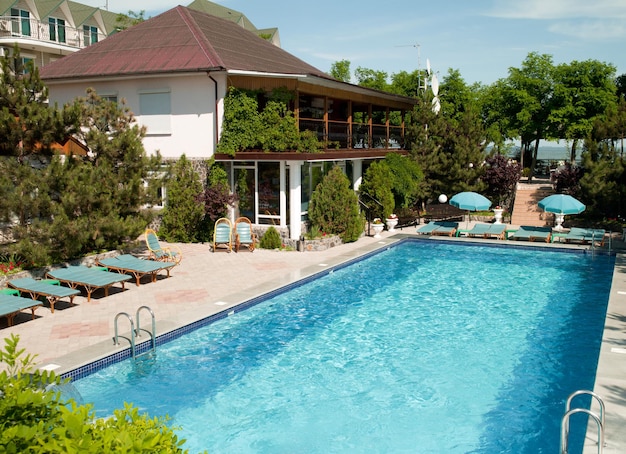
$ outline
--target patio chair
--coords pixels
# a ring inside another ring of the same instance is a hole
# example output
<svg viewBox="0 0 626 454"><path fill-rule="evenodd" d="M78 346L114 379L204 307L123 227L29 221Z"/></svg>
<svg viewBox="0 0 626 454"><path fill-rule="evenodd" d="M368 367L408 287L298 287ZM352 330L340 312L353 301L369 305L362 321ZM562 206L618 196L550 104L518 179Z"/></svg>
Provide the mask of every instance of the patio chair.
<svg viewBox="0 0 626 454"><path fill-rule="evenodd" d="M165 247L161 245L158 237L156 233L153 229L146 229L144 236L145 236L145 240L151 259L163 262L174 262L177 266L183 258L182 252L178 246L172 244Z"/></svg>
<svg viewBox="0 0 626 454"><path fill-rule="evenodd" d="M71 305L76 295L80 294L79 290L61 286L59 280L38 280L28 277L24 278L11 279L7 284L21 293L28 293L32 299L36 300L40 298L44 298L49 302L51 313L54 313L55 305L61 298L68 297Z"/></svg>
<svg viewBox="0 0 626 454"><path fill-rule="evenodd" d="M30 309L32 314L32 319L35 319L35 310L43 304L36 300L26 298L3 291L13 289L4 289L0 294L0 317L7 317L7 326L12 326L14 322L15 317L24 310Z"/></svg>
<svg viewBox="0 0 626 454"><path fill-rule="evenodd" d="M143 259L129 254L124 254L119 256L102 259L97 260L98 265L105 267L110 270L116 271L120 273L130 274L134 276L136 280L136 285L139 286L141 278L147 275L151 276L151 281L155 283L157 273L161 271L166 271L168 279L170 276L170 269L177 265L175 262L167 262Z"/></svg>
<svg viewBox="0 0 626 454"><path fill-rule="evenodd" d="M235 236L235 251L238 252L241 245L247 246L251 253L255 248L256 236L252 230L252 224L250 220L246 217L240 217L235 220L234 226Z"/></svg>
<svg viewBox="0 0 626 454"><path fill-rule="evenodd" d="M221 218L216 221L214 229L213 240L213 252L216 252L217 248L222 245L227 247L226 248L227 253L232 251L232 232L233 234L232 224L230 220L226 218Z"/></svg>

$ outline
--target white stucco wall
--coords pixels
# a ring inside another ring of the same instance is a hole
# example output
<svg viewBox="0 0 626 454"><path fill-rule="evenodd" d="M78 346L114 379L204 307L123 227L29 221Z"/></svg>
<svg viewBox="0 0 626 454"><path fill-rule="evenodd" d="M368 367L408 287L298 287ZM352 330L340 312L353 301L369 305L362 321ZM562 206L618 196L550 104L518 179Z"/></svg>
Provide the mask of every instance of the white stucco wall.
<svg viewBox="0 0 626 454"><path fill-rule="evenodd" d="M225 92L226 76L222 73L210 74L217 83L218 108L217 123L215 114L216 104L216 85L206 72L165 77L150 77L134 79L116 79L68 83L48 82L50 103L60 105L73 101L76 97L85 96L87 88L92 87L101 95L116 95L118 100L125 99L127 105L134 114L139 124L145 124L146 118L142 118L140 107L140 97L142 93L154 91L170 94L170 104L169 133L156 133L149 128L144 139L144 147L149 155L159 150L163 158L176 158L184 154L189 158L210 158L213 154L223 118L223 97Z"/></svg>

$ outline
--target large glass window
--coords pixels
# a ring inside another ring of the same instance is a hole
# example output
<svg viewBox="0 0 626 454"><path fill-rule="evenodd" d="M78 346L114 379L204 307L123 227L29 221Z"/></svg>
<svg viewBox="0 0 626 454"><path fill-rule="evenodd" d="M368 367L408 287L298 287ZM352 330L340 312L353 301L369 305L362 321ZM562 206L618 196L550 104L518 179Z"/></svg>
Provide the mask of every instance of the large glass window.
<svg viewBox="0 0 626 454"><path fill-rule="evenodd" d="M51 17L49 19L49 33L51 41L56 41L60 43L66 43L65 26L65 20Z"/></svg>
<svg viewBox="0 0 626 454"><path fill-rule="evenodd" d="M259 219L259 223L264 224L280 224L280 164L277 162L258 162L258 179Z"/></svg>
<svg viewBox="0 0 626 454"><path fill-rule="evenodd" d="M26 36L31 36L30 14L29 11L11 8L12 24L12 33L14 34Z"/></svg>
<svg viewBox="0 0 626 454"><path fill-rule="evenodd" d="M237 196L238 200L236 208L235 217L245 216L253 222L256 222L255 213L255 172L254 165L252 162L252 166L244 167L236 166L234 169L234 192Z"/></svg>
<svg viewBox="0 0 626 454"><path fill-rule="evenodd" d="M85 25L83 27L84 42L84 46L88 46L92 44L94 44L98 42L98 31L97 27L93 26Z"/></svg>

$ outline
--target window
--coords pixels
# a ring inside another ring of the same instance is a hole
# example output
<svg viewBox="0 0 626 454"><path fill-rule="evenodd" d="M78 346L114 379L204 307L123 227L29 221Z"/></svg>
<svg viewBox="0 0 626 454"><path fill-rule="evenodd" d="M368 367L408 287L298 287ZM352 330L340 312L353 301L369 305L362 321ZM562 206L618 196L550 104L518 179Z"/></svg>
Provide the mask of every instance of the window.
<svg viewBox="0 0 626 454"><path fill-rule="evenodd" d="M51 17L49 19L49 33L51 41L56 41L60 43L66 43L65 24L65 20Z"/></svg>
<svg viewBox="0 0 626 454"><path fill-rule="evenodd" d="M117 104L118 102L118 98L117 94L99 94L100 98L104 101L111 102Z"/></svg>
<svg viewBox="0 0 626 454"><path fill-rule="evenodd" d="M170 92L168 88L161 90L148 90L140 91L139 95L140 113L141 116L140 121L147 129L147 134L171 134L171 119L170 121L171 109Z"/></svg>
<svg viewBox="0 0 626 454"><path fill-rule="evenodd" d="M98 31L97 27L93 26L85 25L83 26L84 42L84 46L88 46L92 44L94 44L98 42Z"/></svg>
<svg viewBox="0 0 626 454"><path fill-rule="evenodd" d="M30 15L29 11L11 8L12 26L12 33L14 34L26 36L31 36Z"/></svg>
<svg viewBox="0 0 626 454"><path fill-rule="evenodd" d="M30 63L34 65L34 58L30 57L22 56L19 59L15 58L14 60L15 70L17 74L26 74L30 73Z"/></svg>

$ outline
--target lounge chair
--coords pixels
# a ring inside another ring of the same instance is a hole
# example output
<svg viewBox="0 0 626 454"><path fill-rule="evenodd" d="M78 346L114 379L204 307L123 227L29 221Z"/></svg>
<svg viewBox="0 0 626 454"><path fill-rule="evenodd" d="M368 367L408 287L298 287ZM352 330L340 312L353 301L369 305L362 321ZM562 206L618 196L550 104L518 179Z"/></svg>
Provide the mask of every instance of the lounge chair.
<svg viewBox="0 0 626 454"><path fill-rule="evenodd" d="M227 253L232 251L232 224L230 220L226 218L221 218L216 221L214 229L213 238L213 252L216 252L218 246L222 245L226 246Z"/></svg>
<svg viewBox="0 0 626 454"><path fill-rule="evenodd" d="M22 310L30 309L32 314L32 319L35 319L35 310L43 305L41 302L28 298L21 297L4 291L0 291L0 317L7 317L7 326L12 326L15 318ZM12 288L7 290L13 290Z"/></svg>
<svg viewBox="0 0 626 454"><path fill-rule="evenodd" d="M59 280L38 280L29 277L14 279L8 282L9 286L23 294L28 293L32 299L46 298L50 306L51 313L54 313L55 305L61 298L69 297L70 304L73 304L73 299L81 291L71 288L61 286Z"/></svg>
<svg viewBox="0 0 626 454"><path fill-rule="evenodd" d="M254 251L255 247L256 237L252 230L252 224L250 220L246 217L240 217L235 220L234 226L235 236L235 251L238 252L241 245L247 246L250 251Z"/></svg>
<svg viewBox="0 0 626 454"><path fill-rule="evenodd" d="M60 282L65 283L74 289L79 286L85 287L87 295L87 301L90 301L91 295L95 290L100 288L104 289L105 296L108 296L109 288L116 283L120 283L124 291L124 282L132 278L131 276L122 274L84 266L68 266L70 267L53 270L47 273L47 277L59 280Z"/></svg>
<svg viewBox="0 0 626 454"><path fill-rule="evenodd" d="M172 244L165 247L161 245L158 237L156 233L153 229L146 229L144 236L145 236L145 240L151 259L164 262L174 262L175 265L179 264L183 257L182 252L178 246Z"/></svg>
<svg viewBox="0 0 626 454"><path fill-rule="evenodd" d="M417 234L436 235L454 236L457 230L458 226L458 222L442 221L432 221L417 229Z"/></svg>
<svg viewBox="0 0 626 454"><path fill-rule="evenodd" d="M491 224L481 224L479 223L474 225L474 227L467 232L468 237L486 237L488 233L490 225Z"/></svg>
<svg viewBox="0 0 626 454"><path fill-rule="evenodd" d="M566 243L594 244L598 244L600 246L604 245L605 229L591 229L572 227L565 237L564 236Z"/></svg>
<svg viewBox="0 0 626 454"><path fill-rule="evenodd" d="M119 256L102 259L97 261L98 265L108 268L110 270L133 275L136 280L136 285L139 286L141 278L146 275L151 275L151 282L155 282L157 273L161 271L166 271L168 279L170 276L170 270L177 264L174 262L167 262L143 259L129 254L124 254Z"/></svg>
<svg viewBox="0 0 626 454"><path fill-rule="evenodd" d="M531 241L544 241L549 244L552 231L551 227L524 226L520 226L518 230L509 237L510 239L519 240L521 239Z"/></svg>

